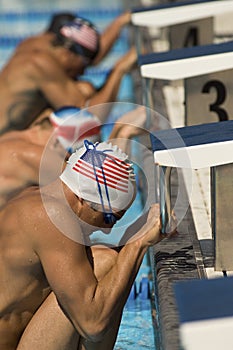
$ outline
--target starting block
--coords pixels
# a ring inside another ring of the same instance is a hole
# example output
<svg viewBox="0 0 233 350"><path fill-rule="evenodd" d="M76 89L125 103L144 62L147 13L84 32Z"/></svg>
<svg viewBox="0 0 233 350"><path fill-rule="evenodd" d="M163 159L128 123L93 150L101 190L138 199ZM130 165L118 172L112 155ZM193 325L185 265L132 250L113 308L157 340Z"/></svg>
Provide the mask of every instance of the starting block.
<svg viewBox="0 0 233 350"><path fill-rule="evenodd" d="M139 62L141 75L145 82L145 93L144 97L146 106L155 109L157 107L151 104L153 100L152 96L151 81L154 79L159 79L167 81L184 80L185 100L185 125L192 125L233 119L233 102L230 97L232 93L233 85L233 40L225 43L191 47L189 48L173 50L161 53L155 53L139 56Z"/></svg>
<svg viewBox="0 0 233 350"><path fill-rule="evenodd" d="M204 0L190 1L186 1L170 2L153 6L136 8L132 9L131 20L132 23L135 27L136 35L136 39L139 55L142 51L143 41L141 37L141 32L143 28L156 28L161 30L168 27L169 29L168 38L170 49L174 49L199 45L204 45L213 43L214 33L214 18L225 13L233 12L233 0Z"/></svg>
<svg viewBox="0 0 233 350"><path fill-rule="evenodd" d="M197 280L193 280L178 282L174 286L176 302L179 316L180 323L179 330L182 349L187 350L197 350L201 349L210 350L217 350L221 349L228 350L232 350L233 305L233 299L232 295L233 281L233 277L229 277L225 278L220 278Z"/></svg>
<svg viewBox="0 0 233 350"><path fill-rule="evenodd" d="M161 204L163 229L164 233L171 213L169 193L169 177L170 169L175 168L188 168L193 169L210 168L211 198L211 220L212 232L215 248L215 271L233 271L233 265L232 255L233 245L233 237L232 232L233 222L232 207L233 199L233 120L228 121L203 124L174 129L162 130L158 131L151 135L152 149L154 153L154 158L155 164L159 167L161 175L159 180L160 206Z"/></svg>

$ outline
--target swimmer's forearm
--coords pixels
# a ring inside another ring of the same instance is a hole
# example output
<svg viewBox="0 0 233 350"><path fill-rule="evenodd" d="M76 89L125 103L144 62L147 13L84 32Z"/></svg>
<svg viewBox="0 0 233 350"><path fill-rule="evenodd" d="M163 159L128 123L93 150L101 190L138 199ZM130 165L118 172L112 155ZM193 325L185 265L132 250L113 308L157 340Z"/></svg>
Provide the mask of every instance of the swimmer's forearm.
<svg viewBox="0 0 233 350"><path fill-rule="evenodd" d="M122 248L118 255L116 262L111 269L96 285L92 286L92 305L94 308L102 331L101 335L107 331L111 325L117 311L122 310L124 306L137 273L148 247L154 245L162 239L160 217L160 209L158 204L153 204L150 209L149 212L145 214L132 225L129 228L130 233L134 232L134 234Z"/></svg>
<svg viewBox="0 0 233 350"><path fill-rule="evenodd" d="M132 225L128 231L135 234L130 236L131 242L127 243L120 251L112 268L98 281L87 257L85 248L79 244L74 246L73 242L62 237L57 244L58 246L54 252L53 239L46 241L46 249L36 246L36 250L40 256L49 283L56 295L62 308L69 317L72 323L80 335L89 341L94 342L102 341L107 331L111 328L113 321L122 311L143 258L149 246L157 243L161 238L160 230L159 205L153 205L148 213L145 214ZM54 229L57 238L57 229L52 227L50 234L53 238L52 231ZM64 240L66 244L67 248L64 252ZM71 251L67 255L67 249Z"/></svg>
<svg viewBox="0 0 233 350"><path fill-rule="evenodd" d="M92 296L90 305L86 309L85 319L82 320L82 335L87 339L94 342L102 340L107 332L111 327L116 316L116 314L122 311L144 256L147 250L147 246L140 243L140 241L135 241L135 242L128 244L121 249L116 263L110 271L97 284L92 286Z"/></svg>
<svg viewBox="0 0 233 350"><path fill-rule="evenodd" d="M111 71L105 83L101 89L92 96L89 100L89 107L92 106L99 104L111 102L115 102L116 100L120 85L122 79L125 73L123 69L120 68L122 67L115 66Z"/></svg>
<svg viewBox="0 0 233 350"><path fill-rule="evenodd" d="M142 245L139 240L134 242L133 242L126 245L122 248L118 256L116 263L113 267L100 283L98 284L97 291L98 292L98 288L100 289L100 293L105 293L106 295L107 301L104 306L107 308L109 307L109 312L112 308L112 315L114 318L114 310L123 307L127 299L134 281L142 262L144 256L149 246ZM110 287L108 293L104 286L106 283ZM114 288L111 287L114 286Z"/></svg>
<svg viewBox="0 0 233 350"><path fill-rule="evenodd" d="M100 42L100 49L98 54L94 60L93 64L98 64L103 57L108 53L118 38L120 34L123 27L129 23L130 23L131 17L131 12L127 11L117 17L109 24L101 35Z"/></svg>
<svg viewBox="0 0 233 350"><path fill-rule="evenodd" d="M163 237L160 229L161 225L160 220L160 210L158 204L153 204L148 212L141 216L134 224L129 227L129 239L127 244L123 246L118 255L116 262L106 275L100 281L94 280L90 280L84 295L86 302L85 312L79 320L82 324L82 335L92 341L100 341L111 326L117 312L122 311L143 258L149 246L153 245L160 241ZM77 311L72 314L76 317Z"/></svg>

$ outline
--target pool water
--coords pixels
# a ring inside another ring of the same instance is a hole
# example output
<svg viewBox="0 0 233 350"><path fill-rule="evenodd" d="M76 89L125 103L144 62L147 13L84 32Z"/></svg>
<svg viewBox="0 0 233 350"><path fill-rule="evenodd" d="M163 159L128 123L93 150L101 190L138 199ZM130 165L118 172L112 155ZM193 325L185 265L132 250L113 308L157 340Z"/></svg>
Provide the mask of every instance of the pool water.
<svg viewBox="0 0 233 350"><path fill-rule="evenodd" d="M152 324L151 303L150 299L144 300L137 299L133 301L128 301L124 309L122 320L117 340L115 345L114 350L141 350L146 349L150 350L155 349L154 341L154 337Z"/></svg>

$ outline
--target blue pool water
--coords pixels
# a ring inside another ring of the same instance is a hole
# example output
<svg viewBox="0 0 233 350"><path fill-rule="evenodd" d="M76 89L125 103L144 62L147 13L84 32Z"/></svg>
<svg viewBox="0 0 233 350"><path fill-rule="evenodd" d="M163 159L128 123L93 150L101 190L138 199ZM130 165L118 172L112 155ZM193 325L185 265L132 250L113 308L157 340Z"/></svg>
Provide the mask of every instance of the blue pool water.
<svg viewBox="0 0 233 350"><path fill-rule="evenodd" d="M152 311L151 296L153 291L152 282L149 277L151 270L148 263L148 258L146 254L143 260L141 267L139 271L127 302L124 309L122 320L114 350L142 350L146 349L151 350L155 350L155 343Z"/></svg>
<svg viewBox="0 0 233 350"><path fill-rule="evenodd" d="M152 326L151 303L150 299L144 300L137 299L133 301L128 301L125 307L121 324L114 350L141 350L146 349L150 350L155 349L153 331Z"/></svg>

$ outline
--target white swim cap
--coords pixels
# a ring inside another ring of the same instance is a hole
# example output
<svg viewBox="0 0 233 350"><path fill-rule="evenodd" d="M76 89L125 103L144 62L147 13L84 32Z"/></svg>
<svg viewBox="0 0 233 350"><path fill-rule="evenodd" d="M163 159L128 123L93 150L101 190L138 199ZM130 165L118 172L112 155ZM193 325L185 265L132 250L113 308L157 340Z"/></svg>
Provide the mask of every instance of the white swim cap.
<svg viewBox="0 0 233 350"><path fill-rule="evenodd" d="M132 203L135 195L135 175L132 166L128 160L128 156L120 150L117 146L104 142L94 144L86 140L84 142L84 146L71 155L67 163L67 165L60 178L77 196L91 202L97 203L102 205L103 211L107 208L107 210L113 208L116 210L122 210Z"/></svg>
<svg viewBox="0 0 233 350"><path fill-rule="evenodd" d="M100 128L100 122L98 118L94 115L86 110L82 110L76 107L70 106L65 106L51 113L49 117L51 124L55 127L57 138L64 148L71 153L76 149L83 145L83 140L88 137L93 143L99 140Z"/></svg>

